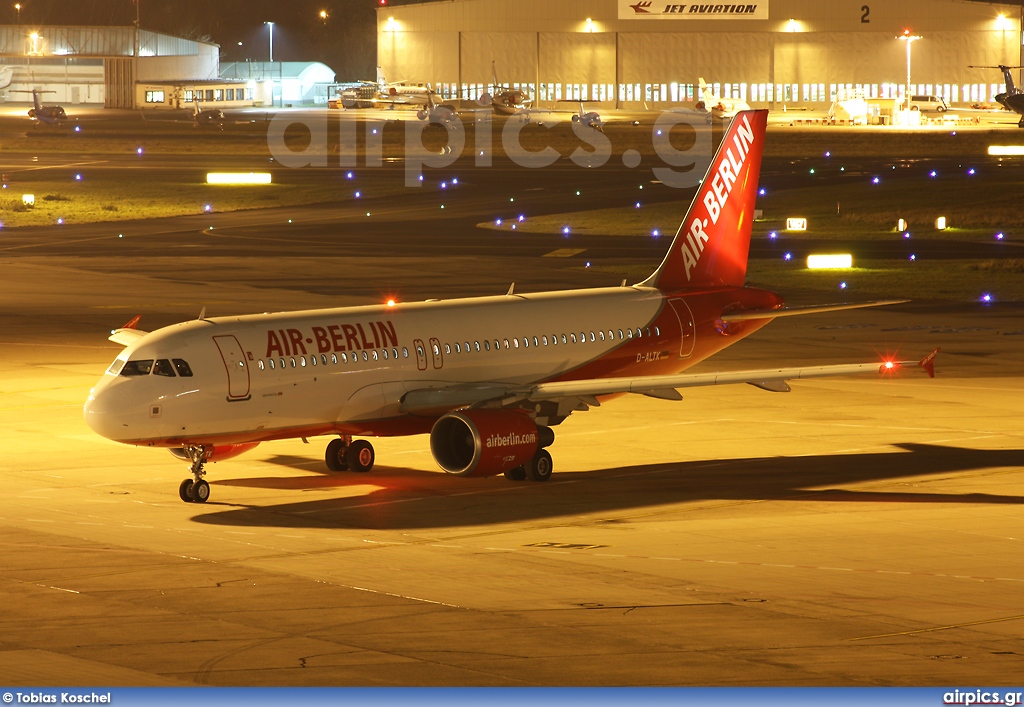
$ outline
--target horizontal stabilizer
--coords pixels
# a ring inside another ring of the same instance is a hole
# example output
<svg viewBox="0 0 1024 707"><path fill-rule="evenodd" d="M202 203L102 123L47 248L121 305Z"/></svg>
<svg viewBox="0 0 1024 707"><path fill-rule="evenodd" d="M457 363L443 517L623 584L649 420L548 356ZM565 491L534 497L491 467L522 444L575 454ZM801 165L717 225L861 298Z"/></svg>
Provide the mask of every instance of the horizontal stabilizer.
<svg viewBox="0 0 1024 707"><path fill-rule="evenodd" d="M900 304L910 300L884 300L859 303L846 303L827 305L758 310L739 311L725 314L720 318L726 322L733 322L750 320L823 313L853 309Z"/></svg>

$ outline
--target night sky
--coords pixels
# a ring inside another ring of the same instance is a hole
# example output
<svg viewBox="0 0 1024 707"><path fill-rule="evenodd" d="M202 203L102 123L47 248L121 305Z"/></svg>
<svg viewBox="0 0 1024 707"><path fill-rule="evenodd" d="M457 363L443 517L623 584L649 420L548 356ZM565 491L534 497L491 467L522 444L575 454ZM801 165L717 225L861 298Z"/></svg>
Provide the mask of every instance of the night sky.
<svg viewBox="0 0 1024 707"><path fill-rule="evenodd" d="M220 44L222 61L269 60L268 21L274 22L274 61L321 61L335 69L339 82L375 76L376 50L375 15L379 0L140 0L141 27L147 29ZM135 0L19 0L22 6L20 20L23 25L131 25L135 18ZM3 0L0 23L14 23L18 20L13 0ZM401 0L386 0L389 5L410 4ZM328 18L325 22L319 15L321 10L327 10Z"/></svg>

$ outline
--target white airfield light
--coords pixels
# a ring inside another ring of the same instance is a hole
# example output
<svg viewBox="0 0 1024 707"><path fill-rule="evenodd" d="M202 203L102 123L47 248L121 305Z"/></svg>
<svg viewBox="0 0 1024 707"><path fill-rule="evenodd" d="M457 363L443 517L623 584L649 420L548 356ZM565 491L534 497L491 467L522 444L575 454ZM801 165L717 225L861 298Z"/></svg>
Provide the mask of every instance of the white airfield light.
<svg viewBox="0 0 1024 707"><path fill-rule="evenodd" d="M947 220L945 216L941 216L936 219L935 224L935 228L938 230L945 230L947 227Z"/></svg>
<svg viewBox="0 0 1024 707"><path fill-rule="evenodd" d="M806 231L807 227L807 218L787 218L786 223L786 231Z"/></svg>
<svg viewBox="0 0 1024 707"><path fill-rule="evenodd" d="M221 172L212 172L207 174L207 183L217 185L261 185L270 184L272 181L271 173L267 172L253 172L243 173Z"/></svg>
<svg viewBox="0 0 1024 707"><path fill-rule="evenodd" d="M34 194L22 194L22 202L25 206L30 207L34 207L35 202L35 198Z"/></svg>
<svg viewBox="0 0 1024 707"><path fill-rule="evenodd" d="M988 156L1024 156L1024 145L990 145L988 148Z"/></svg>
<svg viewBox="0 0 1024 707"><path fill-rule="evenodd" d="M898 231L903 232L907 230L907 223L905 219L901 218L898 220L897 229Z"/></svg>
<svg viewBox="0 0 1024 707"><path fill-rule="evenodd" d="M814 254L807 257L807 265L808 269L848 269L852 268L852 254Z"/></svg>

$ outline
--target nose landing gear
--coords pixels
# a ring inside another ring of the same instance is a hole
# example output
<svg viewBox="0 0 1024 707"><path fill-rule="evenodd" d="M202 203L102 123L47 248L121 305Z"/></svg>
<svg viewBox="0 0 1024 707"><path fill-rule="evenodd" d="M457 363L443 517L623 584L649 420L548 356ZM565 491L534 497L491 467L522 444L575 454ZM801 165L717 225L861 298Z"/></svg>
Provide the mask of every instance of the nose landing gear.
<svg viewBox="0 0 1024 707"><path fill-rule="evenodd" d="M183 480L179 486L179 496L183 501L193 503L204 503L210 498L210 485L202 478L205 474L206 447L202 445L189 445L184 447L184 451L192 461L190 468L193 478Z"/></svg>

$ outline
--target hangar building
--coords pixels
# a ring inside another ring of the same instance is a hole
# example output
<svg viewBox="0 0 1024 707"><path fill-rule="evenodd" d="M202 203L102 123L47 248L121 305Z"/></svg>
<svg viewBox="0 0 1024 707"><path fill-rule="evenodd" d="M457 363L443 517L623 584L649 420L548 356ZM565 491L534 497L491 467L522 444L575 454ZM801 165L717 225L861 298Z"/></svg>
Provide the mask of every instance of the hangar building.
<svg viewBox="0 0 1024 707"><path fill-rule="evenodd" d="M703 77L719 96L744 99L755 107L827 107L840 93L878 99L901 98L907 93L941 96L952 104L984 103L1003 90L1003 76L997 69L968 69L969 65L1022 65L1022 5L968 0L749 0L745 4L666 3L662 0L447 0L377 8L378 60L389 80L429 81L447 98L476 97L492 84L492 60L499 84L524 88L546 107L558 99L593 100L619 108L656 108L699 100L697 82ZM909 50L911 79L907 80Z"/></svg>

